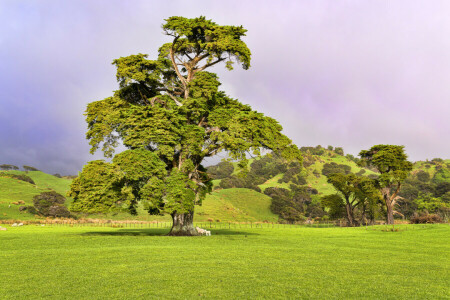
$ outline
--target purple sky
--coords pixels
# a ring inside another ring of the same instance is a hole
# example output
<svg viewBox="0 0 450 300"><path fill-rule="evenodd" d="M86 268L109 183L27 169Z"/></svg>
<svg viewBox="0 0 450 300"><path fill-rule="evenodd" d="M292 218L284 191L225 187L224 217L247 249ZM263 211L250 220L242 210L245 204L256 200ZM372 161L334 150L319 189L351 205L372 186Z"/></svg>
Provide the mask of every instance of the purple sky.
<svg viewBox="0 0 450 300"><path fill-rule="evenodd" d="M376 144L404 144L411 161L437 157L450 158L450 1L243 1L87 1L35 1L1 0L0 5L0 164L6 163L31 165L49 173L76 174L87 161L101 158L101 152L92 157L85 137L86 127L83 114L87 103L110 96L117 87L112 59L138 53L147 53L154 58L160 45L170 40L163 35L160 27L164 19L176 15L191 17L204 15L222 25L242 25L249 31L245 40L252 53L252 67L247 71L236 69L230 73L223 66L215 69L223 83L222 87L229 95L278 120L283 125L285 133L299 146L342 146L346 153L355 154Z"/></svg>

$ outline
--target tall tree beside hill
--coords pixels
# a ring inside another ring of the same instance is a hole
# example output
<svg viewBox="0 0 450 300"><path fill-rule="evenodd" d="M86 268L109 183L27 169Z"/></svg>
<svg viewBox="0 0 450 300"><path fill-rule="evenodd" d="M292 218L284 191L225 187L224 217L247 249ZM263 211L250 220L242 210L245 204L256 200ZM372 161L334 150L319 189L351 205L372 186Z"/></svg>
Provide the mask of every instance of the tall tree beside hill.
<svg viewBox="0 0 450 300"><path fill-rule="evenodd" d="M397 201L397 196L400 190L402 183L407 177L413 166L412 163L407 160L407 156L404 152L404 146L390 145L376 145L367 150L362 150L359 155L360 155L362 164L375 167L380 174L377 179L384 202L386 206L386 218L387 224L394 224L394 207Z"/></svg>
<svg viewBox="0 0 450 300"><path fill-rule="evenodd" d="M120 140L129 150L115 156L112 163L96 162L89 163L72 183L70 195L74 198L72 210L92 212L104 212L116 208L124 208L136 213L137 204L141 201L150 214L170 214L174 222L170 235L198 235L193 226L194 205L200 203L210 189L210 180L201 164L203 160L222 151L227 151L231 158L245 162L247 152L260 157L261 149L270 149L282 154L286 159L301 160L301 154L292 141L281 133L282 128L277 121L253 110L219 90L220 83L216 74L204 71L222 61L230 71L235 63L247 70L250 66L250 51L241 39L247 31L241 26L221 26L203 17L192 19L181 17L170 17L161 28L173 41L160 46L157 60L147 60L147 55L139 54L117 59L112 63L117 67L118 89L113 96L89 104L86 112L88 127L87 137L94 153L102 143L104 155L111 158ZM100 180L97 176L105 176L109 180Z"/></svg>

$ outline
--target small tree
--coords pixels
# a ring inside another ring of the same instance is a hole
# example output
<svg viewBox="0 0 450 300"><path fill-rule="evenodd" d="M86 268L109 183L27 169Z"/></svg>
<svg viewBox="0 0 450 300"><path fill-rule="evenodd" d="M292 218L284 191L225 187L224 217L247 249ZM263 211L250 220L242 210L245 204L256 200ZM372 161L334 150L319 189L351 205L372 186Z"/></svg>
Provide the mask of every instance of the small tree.
<svg viewBox="0 0 450 300"><path fill-rule="evenodd" d="M40 171L36 168L31 166L23 165L23 169L28 172L29 171Z"/></svg>
<svg viewBox="0 0 450 300"><path fill-rule="evenodd" d="M8 164L3 164L1 165L0 166L0 170L18 170L19 168L17 166Z"/></svg>
<svg viewBox="0 0 450 300"><path fill-rule="evenodd" d="M367 150L360 151L361 162L363 165L374 166L380 174L377 179L384 202L386 206L386 218L387 224L394 224L394 207L397 201L397 196L400 190L402 182L406 179L409 173L412 169L412 163L407 160L407 156L404 152L404 146L390 145L376 145Z"/></svg>
<svg viewBox="0 0 450 300"><path fill-rule="evenodd" d="M341 173L336 173L328 175L328 182L331 183L338 193L341 196L345 206L346 212L347 226L356 226L359 224L355 218L354 213L355 207L359 204L359 200L356 196L356 187L358 180L357 176L352 173L346 175Z"/></svg>
<svg viewBox="0 0 450 300"><path fill-rule="evenodd" d="M261 156L261 149L272 149L287 159L301 160L301 155L296 146L281 132L282 128L277 121L253 110L219 90L220 83L216 74L204 70L224 61L230 71L236 62L246 69L250 67L250 51L241 39L247 31L241 26L221 26L203 17L192 19L171 16L162 27L164 32L172 41L161 46L157 60L147 60L147 55L139 54L117 59L112 63L117 67L118 89L113 96L89 104L86 113L89 131L87 135L94 153L102 143L105 156L112 157L119 140L129 149L115 156L111 164L99 161L88 164L72 183L70 194L74 199L72 210L89 212L105 212L115 209L125 209L135 214L138 203L142 203L150 214L170 214L174 220L170 235L198 235L193 225L194 205L200 204L211 187L210 179L202 165L203 160L225 150L232 159L241 160L240 166L245 170L247 162L246 156L249 152L256 156Z"/></svg>

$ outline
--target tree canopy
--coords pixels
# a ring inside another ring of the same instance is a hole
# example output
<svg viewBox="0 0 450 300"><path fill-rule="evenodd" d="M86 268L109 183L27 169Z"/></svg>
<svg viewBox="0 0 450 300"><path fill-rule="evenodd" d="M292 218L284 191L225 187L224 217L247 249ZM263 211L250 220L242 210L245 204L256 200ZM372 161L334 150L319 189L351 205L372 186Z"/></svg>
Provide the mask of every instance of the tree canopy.
<svg viewBox="0 0 450 300"><path fill-rule="evenodd" d="M89 163L73 183L70 194L74 199L72 209L76 211L103 212L113 209L127 209L134 214L137 210L138 203L142 203L150 214L169 214L173 217L174 223L171 234L196 235L192 223L194 205L200 203L210 189L210 179L202 165L203 160L225 150L230 158L241 161L240 165L245 169L248 153L260 157L262 149L272 149L288 160L302 160L300 152L290 139L281 133L282 127L277 121L228 96L219 90L220 82L216 74L204 70L223 61L230 71L235 63L245 69L250 67L251 53L242 38L247 31L241 26L222 26L204 17L190 19L182 17L170 17L163 26L164 33L173 40L161 46L157 60L150 60L146 54L131 55L114 60L119 88L112 96L89 104L86 113L88 128L87 137L94 153L100 146L106 157L112 157L120 141L128 150L115 156L111 163L99 161Z"/></svg>
<svg viewBox="0 0 450 300"><path fill-rule="evenodd" d="M361 164L375 167L380 174L378 177L377 181L385 203L387 212L386 219L388 224L393 224L394 220L393 216L394 212L394 207L397 201L397 196L400 190L402 182L406 179L413 166L412 163L407 160L407 156L404 152L404 146L390 145L376 145L367 150L360 151Z"/></svg>

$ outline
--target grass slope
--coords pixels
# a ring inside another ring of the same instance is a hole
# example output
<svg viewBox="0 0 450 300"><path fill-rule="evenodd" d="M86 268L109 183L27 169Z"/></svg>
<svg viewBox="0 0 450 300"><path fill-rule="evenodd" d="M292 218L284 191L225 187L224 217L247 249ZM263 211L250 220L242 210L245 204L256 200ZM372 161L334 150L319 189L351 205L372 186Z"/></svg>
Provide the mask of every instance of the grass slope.
<svg viewBox="0 0 450 300"><path fill-rule="evenodd" d="M207 196L201 207L196 207L195 214L196 212L195 221L205 221L209 219L224 221L238 221L242 222L255 221L277 221L278 217L270 211L271 198L265 195L249 189L242 189L234 188L215 191Z"/></svg>
<svg viewBox="0 0 450 300"><path fill-rule="evenodd" d="M27 173L20 171L9 171L6 173L19 174L24 174L32 178L36 185L33 185L29 183L15 179L10 178L0 177L0 219L31 219L35 217L27 213L22 213L18 211L19 206L11 203L16 202L21 200L25 202L25 205L32 205L32 199L34 196L46 191L53 190L63 195L65 195L69 187L71 180L60 178L38 171L31 171ZM72 200L71 198L67 198L67 206Z"/></svg>
<svg viewBox="0 0 450 300"><path fill-rule="evenodd" d="M398 232L383 232L379 226L368 230L361 228L274 228L230 230L224 229L212 230L212 237L166 237L167 229L131 229L76 227L46 227L26 226L0 231L0 277L2 281L0 293L2 299L139 299L148 298L177 299L182 298L233 299L237 298L254 299L264 298L272 299L446 299L450 294L450 227L446 225L409 225Z"/></svg>

